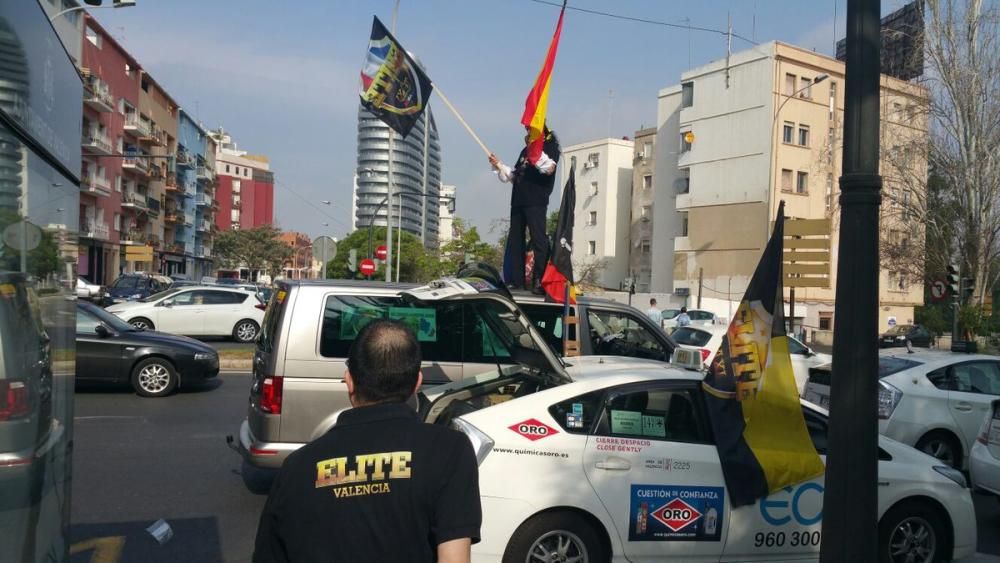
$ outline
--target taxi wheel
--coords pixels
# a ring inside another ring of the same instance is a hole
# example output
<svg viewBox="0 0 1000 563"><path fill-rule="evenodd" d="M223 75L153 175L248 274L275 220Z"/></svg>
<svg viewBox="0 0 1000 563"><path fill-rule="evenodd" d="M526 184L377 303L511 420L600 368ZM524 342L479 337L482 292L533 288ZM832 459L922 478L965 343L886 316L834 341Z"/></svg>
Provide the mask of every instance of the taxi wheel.
<svg viewBox="0 0 1000 563"><path fill-rule="evenodd" d="M962 449L956 438L948 432L942 431L931 431L920 439L915 446L915 448L940 460L950 466L960 470L962 463Z"/></svg>
<svg viewBox="0 0 1000 563"><path fill-rule="evenodd" d="M508 544L503 557L503 563L546 563L555 562L602 563L609 560L610 553L600 540L601 534L592 524L577 514L566 512L542 514L528 520L516 530Z"/></svg>
<svg viewBox="0 0 1000 563"><path fill-rule="evenodd" d="M938 511L926 503L911 501L897 504L885 514L879 523L879 562L884 563L932 563L949 560L951 553L950 541L945 523Z"/></svg>

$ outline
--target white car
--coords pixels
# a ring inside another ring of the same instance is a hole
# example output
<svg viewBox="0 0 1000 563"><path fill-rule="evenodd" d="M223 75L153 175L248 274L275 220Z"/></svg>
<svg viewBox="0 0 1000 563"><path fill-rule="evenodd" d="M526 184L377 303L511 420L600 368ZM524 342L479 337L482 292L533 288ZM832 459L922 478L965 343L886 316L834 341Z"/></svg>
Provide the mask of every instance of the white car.
<svg viewBox="0 0 1000 563"><path fill-rule="evenodd" d="M704 409L700 373L658 363L625 357L576 357L551 387L522 397L519 392L537 381L520 374L457 385L436 398L428 407L428 422L462 413L452 424L470 436L480 461L480 490L483 513L482 542L472 547L475 561L525 561L532 555L555 554L566 559L530 559L560 561L661 561L815 559L821 539L823 477L811 480L766 497L754 505L732 508ZM888 561L904 561L906 556L924 554L918 560L934 561L973 554L976 543L976 525L971 496L961 473L918 451L882 437L879 498L880 551ZM825 453L827 412L804 403L804 414L818 452ZM888 557L891 544L896 557Z"/></svg>
<svg viewBox="0 0 1000 563"><path fill-rule="evenodd" d="M687 313L691 321L690 326L709 326L719 324L719 320L717 316L710 311L697 309L689 309ZM677 326L677 317L680 313L669 318L664 317L663 323L663 328L669 332L672 329Z"/></svg>
<svg viewBox="0 0 1000 563"><path fill-rule="evenodd" d="M532 324L511 300L491 291L492 285L484 279L468 283L452 281L404 292L416 301L453 300L490 312L482 320L509 355L491 371L428 390L420 398L420 411L427 422L453 425L470 437L480 465L479 481L483 518L481 542L472 547L475 561L686 561L816 559L820 543L824 482L821 477L783 490L747 507L732 508L705 411L700 358L689 352L687 366L615 356L584 356L558 359ZM964 475L929 456L885 438L880 438L879 546L885 560L941 560L973 554L976 542L975 513ZM802 406L817 451L826 451L827 412L812 405Z"/></svg>
<svg viewBox="0 0 1000 563"><path fill-rule="evenodd" d="M91 283L82 278L78 277L76 281L76 286L75 288L77 297L81 299L99 301L105 296L105 289L101 285Z"/></svg>
<svg viewBox="0 0 1000 563"><path fill-rule="evenodd" d="M167 290L137 301L116 304L106 309L137 328L191 336L231 336L239 342L253 342L258 335L264 315L265 306L255 294L243 290L220 287L200 287L196 286Z"/></svg>
<svg viewBox="0 0 1000 563"><path fill-rule="evenodd" d="M1000 398L1000 357L995 356L921 350L909 353L901 349L889 349L880 353L878 374L879 382L878 408L880 433L928 453L957 468L965 468L965 462L994 399ZM829 385L832 374L829 368L823 366L812 369L804 397L821 405L829 404Z"/></svg>
<svg viewBox="0 0 1000 563"><path fill-rule="evenodd" d="M696 327L694 326L678 327L671 332L671 337L680 345L686 348L697 349L705 367L709 365L722 343L722 339L728 328L722 325ZM833 359L830 355L816 352L795 338L788 335L789 349L793 371L799 395L803 396L806 383L809 376L810 368L830 363Z"/></svg>
<svg viewBox="0 0 1000 563"><path fill-rule="evenodd" d="M969 465L971 480L973 488L990 493L1000 498L1000 399L994 401L983 422L980 432L972 446L969 456Z"/></svg>

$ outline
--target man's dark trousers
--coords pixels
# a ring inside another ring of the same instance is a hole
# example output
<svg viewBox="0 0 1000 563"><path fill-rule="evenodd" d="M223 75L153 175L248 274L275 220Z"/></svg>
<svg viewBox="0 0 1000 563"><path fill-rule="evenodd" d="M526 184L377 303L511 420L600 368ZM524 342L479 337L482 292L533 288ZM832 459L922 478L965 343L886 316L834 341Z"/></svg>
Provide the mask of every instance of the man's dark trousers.
<svg viewBox="0 0 1000 563"><path fill-rule="evenodd" d="M512 287L524 287L525 271L525 253L526 249L525 234L526 227L530 237L530 249L534 252L533 285L539 284L548 259L549 249L549 242L545 231L547 205L535 205L533 206L515 206L511 208L509 237L511 241L511 255L514 260L512 272L513 280Z"/></svg>

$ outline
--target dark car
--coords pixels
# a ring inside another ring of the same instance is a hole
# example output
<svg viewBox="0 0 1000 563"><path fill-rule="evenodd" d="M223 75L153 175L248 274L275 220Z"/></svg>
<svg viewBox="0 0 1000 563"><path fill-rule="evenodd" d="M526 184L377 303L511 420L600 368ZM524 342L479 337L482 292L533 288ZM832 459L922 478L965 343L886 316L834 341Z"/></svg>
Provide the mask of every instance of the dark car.
<svg viewBox="0 0 1000 563"><path fill-rule="evenodd" d="M914 347L918 347L929 348L933 340L931 333L925 328L919 325L897 325L879 336L879 348L901 347L905 347L908 341Z"/></svg>
<svg viewBox="0 0 1000 563"><path fill-rule="evenodd" d="M61 429L53 417L52 394L53 377L49 349L49 339L42 325L40 312L26 285L24 276L18 273L0 272L0 510L7 506L19 504L17 498L23 492L34 465L51 447Z"/></svg>
<svg viewBox="0 0 1000 563"><path fill-rule="evenodd" d="M108 298L102 304L106 305L128 301L133 301L145 298L152 294L167 290L173 281L168 278L139 273L120 275L108 288Z"/></svg>
<svg viewBox="0 0 1000 563"><path fill-rule="evenodd" d="M130 383L139 395L149 397L166 396L183 384L202 381L217 376L219 369L219 354L209 345L187 337L137 329L115 316L89 303L78 302L76 328L77 355L76 360L76 378L78 382Z"/></svg>

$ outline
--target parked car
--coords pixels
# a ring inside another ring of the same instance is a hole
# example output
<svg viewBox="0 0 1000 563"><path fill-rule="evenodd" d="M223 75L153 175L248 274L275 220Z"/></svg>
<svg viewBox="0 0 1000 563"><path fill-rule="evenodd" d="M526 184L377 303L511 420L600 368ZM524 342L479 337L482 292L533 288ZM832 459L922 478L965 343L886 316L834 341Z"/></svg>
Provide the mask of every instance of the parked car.
<svg viewBox="0 0 1000 563"><path fill-rule="evenodd" d="M106 294L106 289L101 285L91 283L84 278L78 277L76 281L75 291L78 298L93 301L98 303L102 302Z"/></svg>
<svg viewBox="0 0 1000 563"><path fill-rule="evenodd" d="M687 313L691 321L690 326L707 326L720 324L718 317L710 311L697 309L689 309ZM663 324L663 328L668 332L677 326L677 315L669 319L664 319Z"/></svg>
<svg viewBox="0 0 1000 563"><path fill-rule="evenodd" d="M279 468L287 454L329 429L331 414L349 403L342 381L348 350L360 328L372 318L383 317L402 319L415 324L422 349L424 382L429 386L467 378L514 363L509 343L503 338L524 337L525 331L519 328L515 335L497 336L487 327L494 313L481 307L450 300L418 305L404 295L418 286L347 280L281 280L269 305L255 351L254 376L247 416L239 435L249 464L267 468ZM642 313L621 303L581 297L576 307L582 354L620 355L667 361L676 345ZM562 354L562 306L521 291L513 297L548 352L557 356ZM285 377L296 381L295 386L284 386Z"/></svg>
<svg viewBox="0 0 1000 563"><path fill-rule="evenodd" d="M35 307L23 274L0 271L0 511L25 506L30 502L26 495L37 461L48 455L63 435L64 427L53 415L53 376L48 335L43 327L39 310Z"/></svg>
<svg viewBox="0 0 1000 563"><path fill-rule="evenodd" d="M478 456L483 519L480 542L473 546L475 561L525 561L534 553L556 553L565 561L816 560L822 527L824 480L823 476L778 491L752 505L732 508L706 410L701 372L630 358L580 357L565 369L556 364L541 372L526 369L429 390L421 412L426 422L450 424L468 435ZM878 561L944 561L973 554L976 544L975 512L964 475L935 459L889 439L879 437ZM803 415L818 454L826 454L828 421L826 411L803 402Z"/></svg>
<svg viewBox="0 0 1000 563"><path fill-rule="evenodd" d="M969 457L969 463L970 475L973 488L982 491L989 493L1000 498L1000 398L993 402L984 419L976 440L972 446Z"/></svg>
<svg viewBox="0 0 1000 563"><path fill-rule="evenodd" d="M168 289L173 282L169 278L141 273L133 273L120 275L108 288L108 293L111 303L120 303L139 300Z"/></svg>
<svg viewBox="0 0 1000 563"><path fill-rule="evenodd" d="M723 337L728 329L725 325L677 327L670 333L674 341L679 345L686 348L697 349L706 369L721 346ZM803 396L811 367L828 364L833 360L830 355L816 352L792 336L788 336L788 345L794 375L799 395Z"/></svg>
<svg viewBox="0 0 1000 563"><path fill-rule="evenodd" d="M572 314L576 316L580 334L588 337L580 339L580 355L614 355L668 361L677 344L642 312L628 305L607 299L579 296L576 305L570 308ZM548 301L543 297L527 292L514 292L512 298L534 324L556 354L563 355L563 305Z"/></svg>
<svg viewBox="0 0 1000 563"><path fill-rule="evenodd" d="M914 347L929 348L933 341L933 337L927 329L919 325L897 325L879 336L879 348L906 347L908 341Z"/></svg>
<svg viewBox="0 0 1000 563"><path fill-rule="evenodd" d="M137 301L117 304L106 309L137 328L191 336L230 336L240 342L252 342L257 337L264 315L265 306L256 295L245 291L218 286L212 287L194 286L168 290Z"/></svg>
<svg viewBox="0 0 1000 563"><path fill-rule="evenodd" d="M663 321L674 319L681 312L679 308L673 308L669 309L665 309L661 311L661 317Z"/></svg>
<svg viewBox="0 0 1000 563"><path fill-rule="evenodd" d="M910 353L887 350L880 353L878 375L879 380L878 409L880 433L930 454L957 468L965 468L968 455L994 400L1000 397L1000 358L993 356L937 351L921 351ZM829 385L834 375L828 366L819 366L811 370L804 397L821 405L829 404Z"/></svg>
<svg viewBox="0 0 1000 563"><path fill-rule="evenodd" d="M139 395L147 397L164 397L182 385L206 381L219 373L219 355L211 346L187 337L136 328L110 313L89 303L78 302L76 325L76 379L78 383L129 383Z"/></svg>

